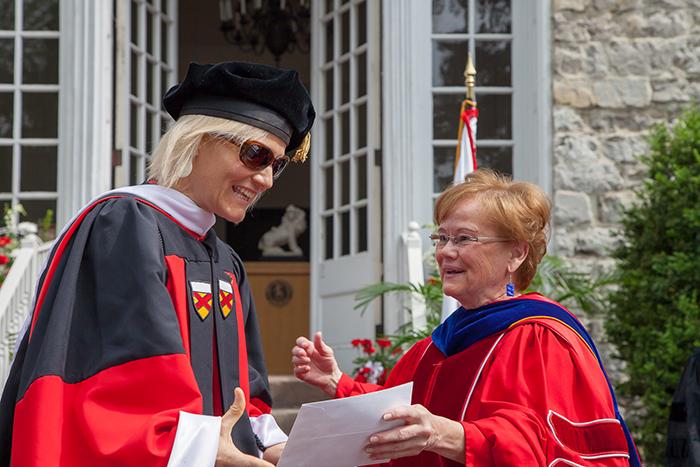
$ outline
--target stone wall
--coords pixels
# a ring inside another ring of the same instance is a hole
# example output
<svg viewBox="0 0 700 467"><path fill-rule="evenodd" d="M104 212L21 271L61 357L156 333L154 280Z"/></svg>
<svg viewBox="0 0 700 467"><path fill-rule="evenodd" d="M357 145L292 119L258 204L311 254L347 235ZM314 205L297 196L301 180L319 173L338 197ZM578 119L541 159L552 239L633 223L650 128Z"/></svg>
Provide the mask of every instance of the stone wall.
<svg viewBox="0 0 700 467"><path fill-rule="evenodd" d="M554 215L554 253L569 258L580 270L597 272L613 265L608 253L618 240L612 233L619 226L620 209L634 201L633 191L644 178L644 169L638 159L648 148L646 137L655 124L671 122L691 102L700 100L700 0L552 0L553 159ZM602 338L601 322L595 319L590 322L592 333Z"/></svg>

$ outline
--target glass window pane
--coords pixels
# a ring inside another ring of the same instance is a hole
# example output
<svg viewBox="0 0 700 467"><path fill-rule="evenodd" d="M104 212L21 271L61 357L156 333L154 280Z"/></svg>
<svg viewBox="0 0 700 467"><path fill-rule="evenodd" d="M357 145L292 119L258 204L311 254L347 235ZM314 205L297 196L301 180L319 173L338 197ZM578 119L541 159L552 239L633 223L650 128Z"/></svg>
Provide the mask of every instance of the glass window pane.
<svg viewBox="0 0 700 467"><path fill-rule="evenodd" d="M333 19L325 23L325 40L323 44L326 50L325 57L326 57L325 61L328 62L332 61L334 58L334 23Z"/></svg>
<svg viewBox="0 0 700 467"><path fill-rule="evenodd" d="M139 184L144 181L139 178L140 170L141 158L137 155L132 153L130 156L130 175L129 177L130 185L134 185Z"/></svg>
<svg viewBox="0 0 700 467"><path fill-rule="evenodd" d="M24 92L22 95L22 129L21 134L23 138L57 138L58 97L58 93L36 93Z"/></svg>
<svg viewBox="0 0 700 467"><path fill-rule="evenodd" d="M157 64L149 60L148 59L146 64L147 68L146 97L146 102L151 104L157 107L157 101L160 100L156 98L154 91L155 83L159 68Z"/></svg>
<svg viewBox="0 0 700 467"><path fill-rule="evenodd" d="M340 122L341 140L341 154L346 154L350 152L350 118L349 111L339 113Z"/></svg>
<svg viewBox="0 0 700 467"><path fill-rule="evenodd" d="M56 191L57 187L57 148L54 146L23 146L21 152L21 164L20 191Z"/></svg>
<svg viewBox="0 0 700 467"><path fill-rule="evenodd" d="M341 13L340 17L341 25L341 55L347 53L350 49L350 10L346 10L345 12Z"/></svg>
<svg viewBox="0 0 700 467"><path fill-rule="evenodd" d="M139 69L140 63L139 56L136 52L132 51L130 55L131 57L130 69L131 73L130 90L131 95L141 98L138 93L139 87L138 88L139 76Z"/></svg>
<svg viewBox="0 0 700 467"><path fill-rule="evenodd" d="M138 4L132 1L130 10L131 18L130 32L131 42L136 45L140 45L138 40L138 36L139 26L138 28L139 21L139 17L141 10Z"/></svg>
<svg viewBox="0 0 700 467"><path fill-rule="evenodd" d="M468 52L468 43L465 41L460 42L448 41L433 41L432 48L432 56L433 86L464 86L464 73Z"/></svg>
<svg viewBox="0 0 700 467"><path fill-rule="evenodd" d="M325 217L323 222L324 228L324 234L325 252L324 259L332 259L334 255L333 252L333 216Z"/></svg>
<svg viewBox="0 0 700 467"><path fill-rule="evenodd" d="M350 73L350 61L345 61L339 65L340 78L341 82L341 105L344 103L349 102L350 98L350 80L351 82Z"/></svg>
<svg viewBox="0 0 700 467"><path fill-rule="evenodd" d="M511 43L508 41L476 41L476 61L475 65L477 69L476 82L477 86L511 86Z"/></svg>
<svg viewBox="0 0 700 467"><path fill-rule="evenodd" d="M146 112L146 116L148 123L148 134L145 136L149 139L146 142L146 148L150 153L154 150L157 143L160 138L160 118L158 118L158 112L151 112L150 110Z"/></svg>
<svg viewBox="0 0 700 467"><path fill-rule="evenodd" d="M0 192L7 193L12 192L12 174L13 170L12 151L12 146L0 146Z"/></svg>
<svg viewBox="0 0 700 467"><path fill-rule="evenodd" d="M477 140L482 139L512 139L512 97L509 93L504 95L477 95L478 106L481 109L478 117Z"/></svg>
<svg viewBox="0 0 700 467"><path fill-rule="evenodd" d="M439 94L433 96L433 139L458 139L458 127L461 104L464 98L464 94ZM479 122L479 129L481 129L481 122Z"/></svg>
<svg viewBox="0 0 700 467"><path fill-rule="evenodd" d="M146 37L146 52L153 55L154 47L153 36L155 32L154 20L158 20L158 17L151 14L151 12L147 10L146 15L146 32L145 30Z"/></svg>
<svg viewBox="0 0 700 467"><path fill-rule="evenodd" d="M0 0L0 30L15 30L14 20L15 14L14 10L14 6L15 0Z"/></svg>
<svg viewBox="0 0 700 467"><path fill-rule="evenodd" d="M367 94L367 55L365 52L354 57L355 63L356 76L357 84L357 95L353 97L357 98L361 97Z"/></svg>
<svg viewBox="0 0 700 467"><path fill-rule="evenodd" d="M129 139L131 147L138 148L139 134L139 119L138 117L139 113L139 109L137 105L131 102L130 107L130 137Z"/></svg>
<svg viewBox="0 0 700 467"><path fill-rule="evenodd" d="M334 106L334 82L333 78L334 72L334 68L332 67L323 72L324 80L324 94L323 96L324 104L323 108L326 110L331 110Z"/></svg>
<svg viewBox="0 0 700 467"><path fill-rule="evenodd" d="M356 46L359 46L365 43L367 39L367 12L366 3L364 1L356 6Z"/></svg>
<svg viewBox="0 0 700 467"><path fill-rule="evenodd" d="M13 134L13 114L14 116L13 107L14 97L12 93L0 92L0 137L5 138L11 138Z"/></svg>
<svg viewBox="0 0 700 467"><path fill-rule="evenodd" d="M433 193L440 193L452 183L454 172L454 163L456 151L456 145L452 147L435 147L433 154Z"/></svg>
<svg viewBox="0 0 700 467"><path fill-rule="evenodd" d="M14 39L0 39L0 83L13 83L14 71Z"/></svg>
<svg viewBox="0 0 700 467"><path fill-rule="evenodd" d="M355 158L355 164L357 181L356 196L356 201L364 200L367 196L367 157L364 155Z"/></svg>
<svg viewBox="0 0 700 467"><path fill-rule="evenodd" d="M161 36L161 45L160 43L161 56L157 58L163 61L167 61L169 41L169 37L168 33L169 29L169 24L165 21L161 21L161 28L160 32ZM162 84L164 87L167 81L165 81ZM162 3L167 5L167 1Z"/></svg>
<svg viewBox="0 0 700 467"><path fill-rule="evenodd" d="M170 73L165 68L161 68L161 94L164 95L171 86L170 77ZM164 109L162 103L162 99L159 99L160 107L163 111Z"/></svg>
<svg viewBox="0 0 700 467"><path fill-rule="evenodd" d="M350 200L350 165L349 160L343 162L339 164L338 168L340 177L341 200L341 205L345 205L349 204Z"/></svg>
<svg viewBox="0 0 700 467"><path fill-rule="evenodd" d="M367 223L367 208L365 207L358 208L356 213L357 219L356 228L357 226L357 248L359 252L367 251L368 247L367 240L368 237L367 232L368 228Z"/></svg>
<svg viewBox="0 0 700 467"><path fill-rule="evenodd" d="M38 200L34 199L28 200L24 200L20 199L20 202L24 208L27 214L20 219L23 221L27 221L35 223L39 226L39 235L46 240L51 239L55 237L55 226L56 200ZM49 219L48 231L44 229L44 221ZM51 214L48 214L48 210L52 210Z"/></svg>
<svg viewBox="0 0 700 467"><path fill-rule="evenodd" d="M354 149L355 150L363 148L367 146L367 106L365 102L356 106L355 115L356 120L355 125L356 125L357 143Z"/></svg>
<svg viewBox="0 0 700 467"><path fill-rule="evenodd" d="M483 147L481 148L477 148L477 163L479 168L490 168L506 175L512 175L512 147Z"/></svg>
<svg viewBox="0 0 700 467"><path fill-rule="evenodd" d="M31 84L54 84L58 83L58 48L59 44L57 39L24 39L23 44L23 55L22 64L23 72L22 79L24 83Z"/></svg>
<svg viewBox="0 0 700 467"><path fill-rule="evenodd" d="M511 4L510 0L477 0L476 9L476 33L511 33Z"/></svg>
<svg viewBox="0 0 700 467"><path fill-rule="evenodd" d="M350 212L344 212L340 215L341 225L341 256L348 255L350 254Z"/></svg>
<svg viewBox="0 0 700 467"><path fill-rule="evenodd" d="M170 11L170 0L161 0L161 10L163 14L164 15L168 15Z"/></svg>
<svg viewBox="0 0 700 467"><path fill-rule="evenodd" d="M327 160L334 158L333 143L333 118L332 116L324 120L324 132L323 137L325 141L325 153L323 159Z"/></svg>
<svg viewBox="0 0 700 467"><path fill-rule="evenodd" d="M45 30L58 31L59 27L59 9L58 0L24 0L23 17L24 24L23 25L23 30Z"/></svg>
<svg viewBox="0 0 700 467"><path fill-rule="evenodd" d="M323 11L326 13L327 13L331 12L334 8L334 0L325 0L325 7Z"/></svg>
<svg viewBox="0 0 700 467"><path fill-rule="evenodd" d="M334 196L334 185L333 181L334 169L332 165L331 167L324 169L324 182L325 200L325 204L324 209L327 210L332 209L334 206L333 200Z"/></svg>
<svg viewBox="0 0 700 467"><path fill-rule="evenodd" d="M433 0L432 7L432 27L433 33L466 33L468 25L468 0Z"/></svg>

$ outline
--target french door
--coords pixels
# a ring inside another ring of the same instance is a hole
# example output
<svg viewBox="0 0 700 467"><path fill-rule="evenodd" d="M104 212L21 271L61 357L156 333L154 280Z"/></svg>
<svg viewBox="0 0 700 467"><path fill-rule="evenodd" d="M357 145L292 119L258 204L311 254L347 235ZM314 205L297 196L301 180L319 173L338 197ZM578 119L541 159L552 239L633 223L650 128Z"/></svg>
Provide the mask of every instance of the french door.
<svg viewBox="0 0 700 467"><path fill-rule="evenodd" d="M365 286L381 279L381 242L380 143L379 10L380 2L368 0L320 0L312 3L312 93L318 116L312 136L312 288L311 331L322 330L326 341L333 346L341 366L348 370L355 355L349 341L355 338L374 337L376 325L381 321L379 304L362 314L353 308L355 292Z"/></svg>

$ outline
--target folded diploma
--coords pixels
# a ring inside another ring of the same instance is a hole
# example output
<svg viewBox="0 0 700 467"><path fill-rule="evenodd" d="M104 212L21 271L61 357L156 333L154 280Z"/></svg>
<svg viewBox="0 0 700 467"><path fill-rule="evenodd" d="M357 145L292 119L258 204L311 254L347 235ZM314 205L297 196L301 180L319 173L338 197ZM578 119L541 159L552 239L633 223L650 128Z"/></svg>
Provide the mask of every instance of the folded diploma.
<svg viewBox="0 0 700 467"><path fill-rule="evenodd" d="M325 401L303 404L297 416L281 458L278 463L278 467L320 466L327 467L349 467L380 463L388 460L371 460L364 450L371 434L403 425L403 420L384 421L381 416L391 409L401 406L410 405L413 382L387 389L357 396Z"/></svg>

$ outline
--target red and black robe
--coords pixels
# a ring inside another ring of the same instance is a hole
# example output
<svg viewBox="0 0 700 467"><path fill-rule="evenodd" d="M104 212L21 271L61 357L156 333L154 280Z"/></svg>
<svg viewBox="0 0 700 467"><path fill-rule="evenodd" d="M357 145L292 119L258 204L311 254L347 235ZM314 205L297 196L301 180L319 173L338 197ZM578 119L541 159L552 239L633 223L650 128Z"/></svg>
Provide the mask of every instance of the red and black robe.
<svg viewBox="0 0 700 467"><path fill-rule="evenodd" d="M22 340L5 387L0 408L0 465L27 466L72 465L163 465L207 458L217 451L219 416L233 402L233 388L242 386L248 400L248 412L234 428L232 437L238 449L257 456L260 448L284 440L284 434L268 419L271 401L253 301L243 264L234 251L215 236L213 215L202 210L181 193L162 187L146 185L108 193L86 207L58 238L39 283L31 323ZM207 444L208 454L201 458L197 444ZM175 449L178 453L175 462L170 455ZM181 417L181 411L196 417Z"/></svg>

